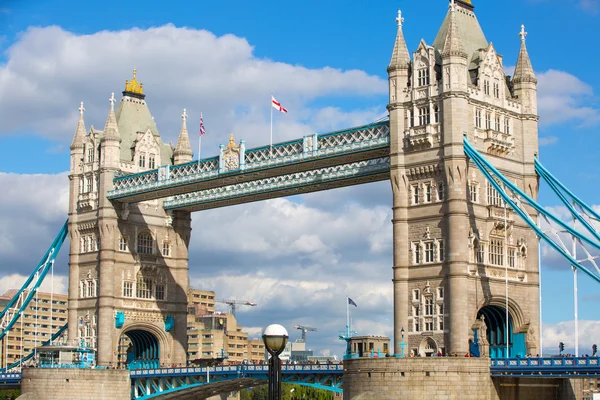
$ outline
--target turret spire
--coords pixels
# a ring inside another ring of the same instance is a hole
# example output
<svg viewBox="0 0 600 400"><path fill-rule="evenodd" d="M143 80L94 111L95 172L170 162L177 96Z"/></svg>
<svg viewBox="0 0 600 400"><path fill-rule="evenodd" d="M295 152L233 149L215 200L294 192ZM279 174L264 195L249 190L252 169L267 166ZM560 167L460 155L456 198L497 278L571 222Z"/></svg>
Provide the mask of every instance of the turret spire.
<svg viewBox="0 0 600 400"><path fill-rule="evenodd" d="M84 117L83 117L85 109L82 101L80 104L79 111L80 115L75 134L72 143L70 147L72 149L83 147L83 142L86 132L84 121Z"/></svg>
<svg viewBox="0 0 600 400"><path fill-rule="evenodd" d="M521 42L519 56L516 64L514 76L513 81L514 83L527 82L532 82L537 83L535 76L527 50L526 45L526 39L527 33L525 29L524 25L521 25L521 30L519 34L521 38Z"/></svg>
<svg viewBox="0 0 600 400"><path fill-rule="evenodd" d="M454 0L451 0L450 5L449 3L448 28L447 33L445 38L444 45L442 52L442 57L445 57L454 55L458 56L467 57L461 38L458 31L458 25L456 19L456 5Z"/></svg>
<svg viewBox="0 0 600 400"><path fill-rule="evenodd" d="M404 21L401 10L398 10L398 15L396 19L398 26L397 36L394 47L390 64L388 69L393 68L404 68L408 69L410 62L410 58L405 39L403 35L402 27Z"/></svg>
<svg viewBox="0 0 600 400"><path fill-rule="evenodd" d="M179 164L191 161L193 156L193 154L187 129L186 123L188 115L185 108L181 116L182 120L182 125L177 143L175 148L174 155L174 163Z"/></svg>
<svg viewBox="0 0 600 400"><path fill-rule="evenodd" d="M119 137L119 135L114 108L114 105L116 101L114 95L114 91L109 99L110 105L109 115L108 115L103 133L104 133L104 137Z"/></svg>

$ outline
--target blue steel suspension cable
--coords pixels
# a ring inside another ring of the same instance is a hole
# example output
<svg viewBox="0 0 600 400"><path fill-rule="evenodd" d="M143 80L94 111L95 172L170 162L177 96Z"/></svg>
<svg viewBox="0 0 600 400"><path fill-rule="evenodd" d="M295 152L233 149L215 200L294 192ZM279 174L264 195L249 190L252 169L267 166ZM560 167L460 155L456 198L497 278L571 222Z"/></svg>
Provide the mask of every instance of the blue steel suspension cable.
<svg viewBox="0 0 600 400"><path fill-rule="evenodd" d="M582 265L544 233L531 219L528 214L519 207L513 201L488 170L487 167L491 167L496 171L497 177L505 182L507 180L475 151L465 137L464 141L465 145L465 153L484 175L500 195L510 206L535 232L538 236L546 241L550 246L556 250L571 263L570 264L581 270L593 279L600 283L600 277L590 271ZM539 208L538 204L517 188L513 191L524 197L533 208ZM510 186L515 187L511 183Z"/></svg>
<svg viewBox="0 0 600 400"><path fill-rule="evenodd" d="M53 243L53 247L46 253L49 254L48 259L43 265L41 271L37 268L35 272L40 272L36 281L34 285L29 291L26 297L17 311L12 317L10 321L0 333L0 340L4 337L20 317L23 317L22 313L28 306L48 272L52 267L60 249L67 235L68 229L67 221L65 223ZM19 293L22 293L26 288L22 287ZM29 282L34 279L30 276L30 278ZM12 302L13 305L16 302Z"/></svg>
<svg viewBox="0 0 600 400"><path fill-rule="evenodd" d="M20 360L13 363L7 366L6 368L0 369L0 373L4 373L9 370L18 366L22 363L27 361L32 358L35 354L35 350L30 353L24 357ZM56 339L61 336L68 327L68 323L61 327L58 331L53 334L50 339L42 343L42 346L46 346Z"/></svg>
<svg viewBox="0 0 600 400"><path fill-rule="evenodd" d="M593 234L596 239L600 241L600 235L596 229L584 219L578 211L574 209L573 205L560 190L564 191L571 199L574 202L578 205L585 211L591 214L596 219L600 221L600 216L590 207L586 203L582 201L551 174L536 158L535 161L535 167L536 171L552 189L556 193L563 203L580 222Z"/></svg>
<svg viewBox="0 0 600 400"><path fill-rule="evenodd" d="M0 312L0 321L7 311L12 308L19 298L22 292L27 289L35 277L35 275L46 267L53 252L56 247L59 240L60 240L62 231L67 229L67 220L63 226L61 230L54 240L33 272L19 290L13 297L9 302L5 308Z"/></svg>
<svg viewBox="0 0 600 400"><path fill-rule="evenodd" d="M525 193L503 175L492 165L480 155L468 141L466 137L464 138L465 152L472 160L475 159L479 160L484 166L506 186L525 200L535 210L554 222L570 234L600 251L600 244L590 239L576 230L548 211Z"/></svg>

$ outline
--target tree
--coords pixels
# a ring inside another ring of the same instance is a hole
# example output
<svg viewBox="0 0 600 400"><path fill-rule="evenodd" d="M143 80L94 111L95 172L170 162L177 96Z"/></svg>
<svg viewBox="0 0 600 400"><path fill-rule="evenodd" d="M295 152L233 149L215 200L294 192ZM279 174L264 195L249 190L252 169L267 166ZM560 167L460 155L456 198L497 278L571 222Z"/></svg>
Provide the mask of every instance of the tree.
<svg viewBox="0 0 600 400"><path fill-rule="evenodd" d="M333 400L333 393L325 390L317 389L300 385L296 385L287 383L282 383L282 400ZM242 400L268 400L268 387L267 384L256 387L242 390L240 398Z"/></svg>

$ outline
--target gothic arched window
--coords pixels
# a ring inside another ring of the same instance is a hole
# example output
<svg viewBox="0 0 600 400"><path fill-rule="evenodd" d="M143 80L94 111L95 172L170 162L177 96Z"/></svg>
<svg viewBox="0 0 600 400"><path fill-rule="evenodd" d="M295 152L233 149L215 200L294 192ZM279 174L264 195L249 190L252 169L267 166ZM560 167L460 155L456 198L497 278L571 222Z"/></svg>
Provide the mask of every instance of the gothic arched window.
<svg viewBox="0 0 600 400"><path fill-rule="evenodd" d="M137 252L140 254L153 254L154 241L152 236L149 232L145 231L138 234L137 243Z"/></svg>

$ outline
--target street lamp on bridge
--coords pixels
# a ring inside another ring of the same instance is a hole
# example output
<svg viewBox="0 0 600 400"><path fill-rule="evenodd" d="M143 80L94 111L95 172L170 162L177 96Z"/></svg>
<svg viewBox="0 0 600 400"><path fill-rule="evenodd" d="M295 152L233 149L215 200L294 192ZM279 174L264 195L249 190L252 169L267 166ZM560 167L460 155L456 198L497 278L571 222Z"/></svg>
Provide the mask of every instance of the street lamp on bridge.
<svg viewBox="0 0 600 400"><path fill-rule="evenodd" d="M285 348L289 337L286 329L282 326L278 324L272 324L265 328L262 336L265 347L271 356L268 368L268 400L281 400L281 363L279 356Z"/></svg>

